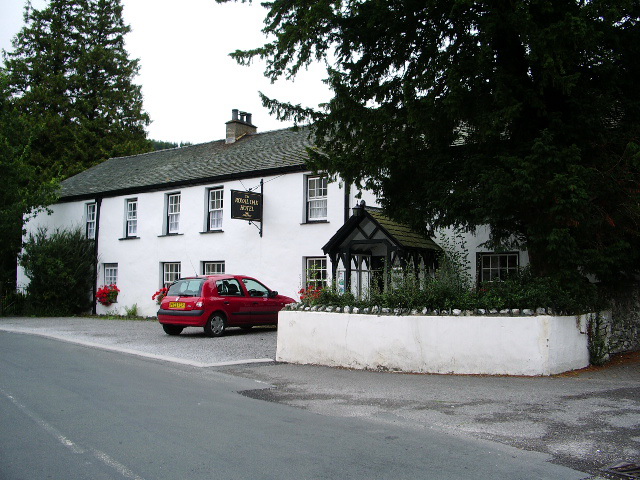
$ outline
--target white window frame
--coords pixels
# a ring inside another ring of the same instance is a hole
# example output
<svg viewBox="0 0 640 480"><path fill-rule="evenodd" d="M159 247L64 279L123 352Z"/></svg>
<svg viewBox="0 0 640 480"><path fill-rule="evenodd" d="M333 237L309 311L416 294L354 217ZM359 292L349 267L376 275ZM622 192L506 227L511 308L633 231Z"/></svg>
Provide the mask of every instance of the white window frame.
<svg viewBox="0 0 640 480"><path fill-rule="evenodd" d="M327 182L328 180L326 176L310 176L312 175L306 177L306 221L309 222L327 221L327 203L328 193Z"/></svg>
<svg viewBox="0 0 640 480"><path fill-rule="evenodd" d="M85 233L87 238L91 239L95 239L96 228L96 224L97 206L96 201L91 203L87 203L85 207L86 227Z"/></svg>
<svg viewBox="0 0 640 480"><path fill-rule="evenodd" d="M202 271L203 275L207 275L224 274L225 272L225 261L207 261L202 263Z"/></svg>
<svg viewBox="0 0 640 480"><path fill-rule="evenodd" d="M180 217L180 213L181 193L172 193L167 195L167 234L175 234L179 233Z"/></svg>
<svg viewBox="0 0 640 480"><path fill-rule="evenodd" d="M216 231L222 229L223 219L224 195L224 191L223 187L216 187L208 190L208 208L207 231Z"/></svg>
<svg viewBox="0 0 640 480"><path fill-rule="evenodd" d="M307 288L311 286L318 288L326 287L327 283L328 275L327 265L328 265L326 257L305 257L305 285Z"/></svg>
<svg viewBox="0 0 640 480"><path fill-rule="evenodd" d="M118 263L103 263L103 271L104 285L117 284L118 278Z"/></svg>
<svg viewBox="0 0 640 480"><path fill-rule="evenodd" d="M519 268L519 252L513 252L497 253L493 252L478 252L478 283L498 281L504 280L508 274L517 272ZM489 259L489 265L485 268L485 259ZM509 259L516 261L509 264Z"/></svg>
<svg viewBox="0 0 640 480"><path fill-rule="evenodd" d="M126 199L126 209L125 232L125 237L129 238L132 237L137 237L137 231L138 209L138 198Z"/></svg>
<svg viewBox="0 0 640 480"><path fill-rule="evenodd" d="M181 275L181 262L162 262L162 270L163 274L162 281L162 286L167 287L175 281L179 279Z"/></svg>

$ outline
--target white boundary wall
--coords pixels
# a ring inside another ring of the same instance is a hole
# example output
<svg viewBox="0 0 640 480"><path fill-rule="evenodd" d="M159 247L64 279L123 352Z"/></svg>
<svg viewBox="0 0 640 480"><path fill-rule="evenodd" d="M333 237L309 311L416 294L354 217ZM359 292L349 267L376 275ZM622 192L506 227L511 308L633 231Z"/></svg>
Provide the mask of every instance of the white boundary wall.
<svg viewBox="0 0 640 480"><path fill-rule="evenodd" d="M554 374L589 366L587 316L384 316L287 310L280 312L279 317L276 360L282 362L336 366L359 369L389 370L420 373L518 375L534 376Z"/></svg>

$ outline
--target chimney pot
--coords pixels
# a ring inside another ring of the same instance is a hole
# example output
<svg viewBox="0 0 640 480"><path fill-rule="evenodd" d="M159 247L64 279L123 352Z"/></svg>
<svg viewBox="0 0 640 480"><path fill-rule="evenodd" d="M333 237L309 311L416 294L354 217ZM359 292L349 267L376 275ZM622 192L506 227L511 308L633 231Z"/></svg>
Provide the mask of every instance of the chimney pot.
<svg viewBox="0 0 640 480"><path fill-rule="evenodd" d="M245 135L252 135L257 133L257 128L252 123L252 117L251 113L245 112L238 109L232 109L232 119L226 123L226 144L233 143L241 137Z"/></svg>

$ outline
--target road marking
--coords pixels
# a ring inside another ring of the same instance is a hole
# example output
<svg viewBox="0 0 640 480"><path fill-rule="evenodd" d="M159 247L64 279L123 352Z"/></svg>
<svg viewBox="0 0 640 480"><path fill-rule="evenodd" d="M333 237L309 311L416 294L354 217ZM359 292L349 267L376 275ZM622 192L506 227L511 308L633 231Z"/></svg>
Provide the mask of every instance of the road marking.
<svg viewBox="0 0 640 480"><path fill-rule="evenodd" d="M0 388L0 393L17 407L23 413L49 434L51 434L56 440L75 454L83 454L88 451L95 457L105 465L115 470L123 477L130 480L145 480L126 467L112 458L102 451L89 447L83 447L73 441L64 435L57 429L34 413L12 395Z"/></svg>

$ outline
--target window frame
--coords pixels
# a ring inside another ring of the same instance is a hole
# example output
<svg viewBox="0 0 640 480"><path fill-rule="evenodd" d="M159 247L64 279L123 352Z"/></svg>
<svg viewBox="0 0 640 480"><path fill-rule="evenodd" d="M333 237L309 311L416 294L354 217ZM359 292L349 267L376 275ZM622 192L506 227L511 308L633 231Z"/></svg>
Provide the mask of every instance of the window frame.
<svg viewBox="0 0 640 480"><path fill-rule="evenodd" d="M322 288L328 285L328 263L326 257L305 257L305 269L304 273L305 283L305 288L308 288L312 286L315 288ZM312 280L310 274L311 271L316 272L320 272L320 279L316 280ZM309 265L314 262L323 262L323 268L316 268Z"/></svg>
<svg viewBox="0 0 640 480"><path fill-rule="evenodd" d="M218 186L220 187L212 187L207 190L207 218L206 223L208 232L216 231L220 231L222 230L224 215L224 187ZM215 211L220 213L219 221L219 225L213 227L212 220L212 215ZM214 194L218 194L219 192L220 198L213 199L214 202L219 202L219 206L212 208L212 196Z"/></svg>
<svg viewBox="0 0 640 480"><path fill-rule="evenodd" d="M325 175L305 175L305 222L309 223L328 222L328 177ZM314 216L311 214L313 209L322 211L324 209L324 215ZM311 206L313 202L324 202L324 207ZM316 183L321 181L320 186L316 185L312 187L312 183ZM311 195L313 191L314 193L313 198ZM320 194L316 194L319 190Z"/></svg>
<svg viewBox="0 0 640 480"><path fill-rule="evenodd" d="M104 281L103 285L117 284L118 276L118 263L103 263L103 281ZM109 273L109 272L115 270L115 275Z"/></svg>
<svg viewBox="0 0 640 480"><path fill-rule="evenodd" d="M174 235L179 234L180 228L181 200L181 192L166 193L166 235ZM177 202L173 202L171 201L177 197Z"/></svg>
<svg viewBox="0 0 640 480"><path fill-rule="evenodd" d="M520 265L520 256L518 251L513 252L477 252L477 279L479 284L484 283L490 283L496 281L500 281L504 280L503 275L503 270L505 278L510 273L519 271ZM489 266L485 268L483 264L485 258L490 258ZM509 258L515 258L515 266L509 264ZM491 259L497 259L497 264L495 267ZM503 257L507 265L503 265L502 261ZM492 275L492 272L496 272L498 275Z"/></svg>
<svg viewBox="0 0 640 480"><path fill-rule="evenodd" d="M125 238L137 238L138 236L137 228L138 216L138 198L130 198L125 200ZM135 205L135 208L131 209L130 206ZM132 211L134 214L132 217Z"/></svg>
<svg viewBox="0 0 640 480"><path fill-rule="evenodd" d="M208 275L225 274L226 267L225 262L226 261L203 261L202 264L202 274L204 275ZM207 273L207 266L210 265L215 265L219 267L220 266L222 267L221 271L218 271Z"/></svg>
<svg viewBox="0 0 640 480"><path fill-rule="evenodd" d="M90 202L85 204L85 232L86 238L91 239L95 239L96 228L97 210L97 202Z"/></svg>
<svg viewBox="0 0 640 480"><path fill-rule="evenodd" d="M167 287L171 284L176 280L180 279L181 275L181 262L162 262L162 266L161 271L162 271L161 284L162 287ZM175 275L175 278L169 280L167 279ZM177 269L175 268L172 269L167 267L176 267L177 265Z"/></svg>

